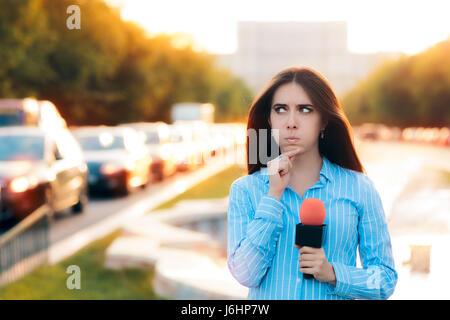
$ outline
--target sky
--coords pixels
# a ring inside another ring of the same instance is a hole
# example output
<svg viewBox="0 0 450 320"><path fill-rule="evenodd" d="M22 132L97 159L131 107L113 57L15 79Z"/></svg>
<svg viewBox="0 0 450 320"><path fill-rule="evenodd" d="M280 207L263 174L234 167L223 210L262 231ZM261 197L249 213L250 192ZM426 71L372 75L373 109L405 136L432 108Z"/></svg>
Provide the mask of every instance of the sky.
<svg viewBox="0 0 450 320"><path fill-rule="evenodd" d="M139 24L151 34L160 32L173 33L189 33L197 47L217 54L232 53L237 49L237 21L309 21L346 21L348 29L348 50L357 53L367 53L385 51L399 51L409 54L415 54L450 36L450 0L428 0L424 1L412 0L378 0L374 1L364 0L270 0L156 0L107 0L110 4L121 7L121 14L124 19L133 21Z"/></svg>

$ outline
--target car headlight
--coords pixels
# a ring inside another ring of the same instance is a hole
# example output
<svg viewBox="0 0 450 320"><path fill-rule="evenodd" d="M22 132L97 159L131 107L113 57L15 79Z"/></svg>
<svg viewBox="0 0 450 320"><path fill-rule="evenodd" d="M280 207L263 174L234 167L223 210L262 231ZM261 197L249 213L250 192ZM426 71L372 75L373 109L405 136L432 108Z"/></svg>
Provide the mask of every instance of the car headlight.
<svg viewBox="0 0 450 320"><path fill-rule="evenodd" d="M38 182L37 183L37 179L33 176L25 177L24 175L23 177L19 177L15 178L11 181L9 186L11 191L17 193L23 192L36 186Z"/></svg>
<svg viewBox="0 0 450 320"><path fill-rule="evenodd" d="M100 168L100 172L103 174L107 175L114 174L124 169L124 166L116 163L105 163L107 164L103 164Z"/></svg>
<svg viewBox="0 0 450 320"><path fill-rule="evenodd" d="M118 163L114 162L108 163L103 164L100 168L100 172L103 174L108 175L114 174L122 170L132 171L135 167L134 161L127 161L124 163Z"/></svg>

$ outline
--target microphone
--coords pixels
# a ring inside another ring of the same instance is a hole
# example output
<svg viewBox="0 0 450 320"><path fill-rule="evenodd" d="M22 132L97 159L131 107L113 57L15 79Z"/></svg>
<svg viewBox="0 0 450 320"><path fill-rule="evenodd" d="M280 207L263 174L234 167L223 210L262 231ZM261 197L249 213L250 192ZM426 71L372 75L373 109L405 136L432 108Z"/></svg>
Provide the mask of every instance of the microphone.
<svg viewBox="0 0 450 320"><path fill-rule="evenodd" d="M325 205L320 199L312 198L306 198L303 202L300 208L300 219L301 223L297 224L296 227L295 244L299 246L307 246L317 248L321 248L326 230L326 225L324 224L326 213ZM311 279L315 277L311 274L303 274L304 279Z"/></svg>

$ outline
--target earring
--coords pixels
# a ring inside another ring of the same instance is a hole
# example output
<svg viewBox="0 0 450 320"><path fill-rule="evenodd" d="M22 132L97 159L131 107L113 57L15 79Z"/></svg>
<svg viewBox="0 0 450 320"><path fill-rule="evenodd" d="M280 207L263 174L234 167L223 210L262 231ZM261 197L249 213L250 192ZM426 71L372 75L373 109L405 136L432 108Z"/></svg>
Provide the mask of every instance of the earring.
<svg viewBox="0 0 450 320"><path fill-rule="evenodd" d="M324 130L322 130L320 136L321 139L324 139Z"/></svg>

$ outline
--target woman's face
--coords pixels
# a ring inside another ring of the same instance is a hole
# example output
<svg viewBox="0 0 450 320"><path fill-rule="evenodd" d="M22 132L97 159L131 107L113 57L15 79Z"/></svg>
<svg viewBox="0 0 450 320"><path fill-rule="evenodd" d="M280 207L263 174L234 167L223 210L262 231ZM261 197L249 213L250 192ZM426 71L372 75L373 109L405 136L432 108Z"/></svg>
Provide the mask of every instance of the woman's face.
<svg viewBox="0 0 450 320"><path fill-rule="evenodd" d="M301 86L295 82L291 82L280 86L275 92L272 101L269 122L272 129L274 138L280 147L281 153L301 147L300 154L305 153L318 147L318 141L320 132L323 128L321 116L318 110L313 105L307 94ZM291 137L295 139L288 139Z"/></svg>

